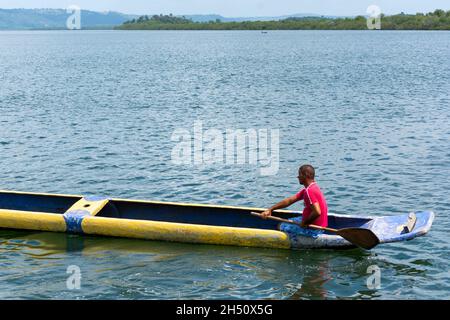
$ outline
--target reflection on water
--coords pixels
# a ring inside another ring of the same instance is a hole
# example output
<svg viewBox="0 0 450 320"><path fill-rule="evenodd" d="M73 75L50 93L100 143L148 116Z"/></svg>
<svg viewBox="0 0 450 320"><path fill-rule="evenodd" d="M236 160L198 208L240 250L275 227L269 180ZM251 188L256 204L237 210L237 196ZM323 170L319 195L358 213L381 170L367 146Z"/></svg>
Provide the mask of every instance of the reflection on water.
<svg viewBox="0 0 450 320"><path fill-rule="evenodd" d="M311 270L305 274L304 273L302 281L300 284L300 289L294 292L290 298L294 300L312 298L319 299L323 299L329 296L325 288L325 284L333 279L329 270L329 266L327 261L322 260Z"/></svg>
<svg viewBox="0 0 450 320"><path fill-rule="evenodd" d="M180 298L241 299L309 299L338 298L375 298L380 296L378 292L366 289L367 267L376 263L383 269L395 270L396 276L418 271L401 264L395 265L378 259L376 254L358 249L337 251L329 250L306 250L298 251L187 244L129 239L73 235L58 233L1 230L0 235L0 262L2 273L0 286L3 298L33 298L37 295L42 298L58 297L64 299L73 298L173 299ZM69 265L78 265L82 274L81 290L71 291L65 288L66 270ZM17 290L8 293L2 289L14 282ZM28 283L39 279L39 289Z"/></svg>

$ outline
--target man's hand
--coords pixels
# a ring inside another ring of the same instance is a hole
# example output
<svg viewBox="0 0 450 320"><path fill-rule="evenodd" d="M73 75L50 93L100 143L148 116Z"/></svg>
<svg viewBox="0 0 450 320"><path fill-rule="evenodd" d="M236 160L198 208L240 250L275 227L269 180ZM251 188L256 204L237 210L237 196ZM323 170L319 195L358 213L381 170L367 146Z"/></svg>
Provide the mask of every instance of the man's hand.
<svg viewBox="0 0 450 320"><path fill-rule="evenodd" d="M307 228L308 227L308 223L307 225L302 219L301 223L301 227L303 228Z"/></svg>
<svg viewBox="0 0 450 320"><path fill-rule="evenodd" d="M263 219L268 219L266 218L272 215L272 210L269 209L261 213L261 215Z"/></svg>
<svg viewBox="0 0 450 320"><path fill-rule="evenodd" d="M272 211L285 208L298 201L300 200L298 199L297 199L296 195L289 197L281 201L275 205L261 213L261 217L264 219L272 215Z"/></svg>

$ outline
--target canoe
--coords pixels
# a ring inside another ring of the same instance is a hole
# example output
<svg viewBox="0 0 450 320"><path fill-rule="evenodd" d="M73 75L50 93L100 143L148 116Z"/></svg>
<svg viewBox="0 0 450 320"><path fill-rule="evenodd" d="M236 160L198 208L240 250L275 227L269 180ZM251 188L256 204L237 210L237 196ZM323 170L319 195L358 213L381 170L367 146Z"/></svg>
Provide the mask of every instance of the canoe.
<svg viewBox="0 0 450 320"><path fill-rule="evenodd" d="M93 235L207 244L292 249L315 248L352 248L354 245L338 235L326 232L316 238L303 236L294 232L280 232L280 223L273 220L263 220L251 214L252 211L263 212L263 208L242 207L202 204L117 199L99 196L86 196L5 191L0 190L0 228L62 232ZM337 229L353 227L370 229L379 239L381 244L408 240L424 235L430 230L435 214L429 210L400 215L390 216L368 216L364 217L347 215L329 214L329 227ZM301 215L300 211L278 210L274 215L287 219Z"/></svg>

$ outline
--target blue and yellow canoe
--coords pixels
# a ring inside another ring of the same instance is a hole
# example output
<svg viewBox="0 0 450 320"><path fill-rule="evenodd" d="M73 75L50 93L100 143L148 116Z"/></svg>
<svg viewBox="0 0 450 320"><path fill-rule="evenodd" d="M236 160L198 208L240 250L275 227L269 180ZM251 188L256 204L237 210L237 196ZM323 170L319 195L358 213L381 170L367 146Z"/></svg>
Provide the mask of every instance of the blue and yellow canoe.
<svg viewBox="0 0 450 320"><path fill-rule="evenodd" d="M313 248L350 248L355 246L339 236L325 232L317 238L313 238L279 231L279 223L272 220L264 220L252 215L251 211L263 211L263 208L240 207L213 205L116 199L103 197L19 192L11 191L0 191L0 228L36 230L143 239L208 244L292 249ZM371 229L382 243L409 240L425 234L430 230L434 217L432 211L422 211L404 215L375 217L363 217L329 214L329 227L337 229L352 227ZM287 219L301 215L299 211L279 210L274 214Z"/></svg>

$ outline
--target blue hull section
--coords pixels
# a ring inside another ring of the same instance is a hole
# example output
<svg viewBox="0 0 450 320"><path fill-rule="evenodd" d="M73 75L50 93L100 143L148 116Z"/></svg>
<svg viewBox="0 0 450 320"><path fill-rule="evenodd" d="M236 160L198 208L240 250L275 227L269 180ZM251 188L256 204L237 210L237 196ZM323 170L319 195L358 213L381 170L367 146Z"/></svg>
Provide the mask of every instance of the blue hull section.
<svg viewBox="0 0 450 320"><path fill-rule="evenodd" d="M420 211L415 213L417 219L414 228L408 233L404 227L408 222L409 214L393 216L371 217L363 218L344 215L330 215L332 220L333 228L366 228L372 230L379 239L380 243L384 243L406 241L426 234L430 229L434 219L434 213L430 211ZM341 248L354 247L354 245L341 237L330 233L325 233L316 239L301 236L291 237L291 247L299 249L304 248Z"/></svg>
<svg viewBox="0 0 450 320"><path fill-rule="evenodd" d="M430 230L434 217L434 213L430 211L422 211L420 212L415 212L417 219L415 226L411 232L406 232L400 228L408 222L408 215L406 215L383 217L374 219L374 222L370 229L377 235L380 240L380 243L384 243L402 241L410 240L416 237L426 234Z"/></svg>

